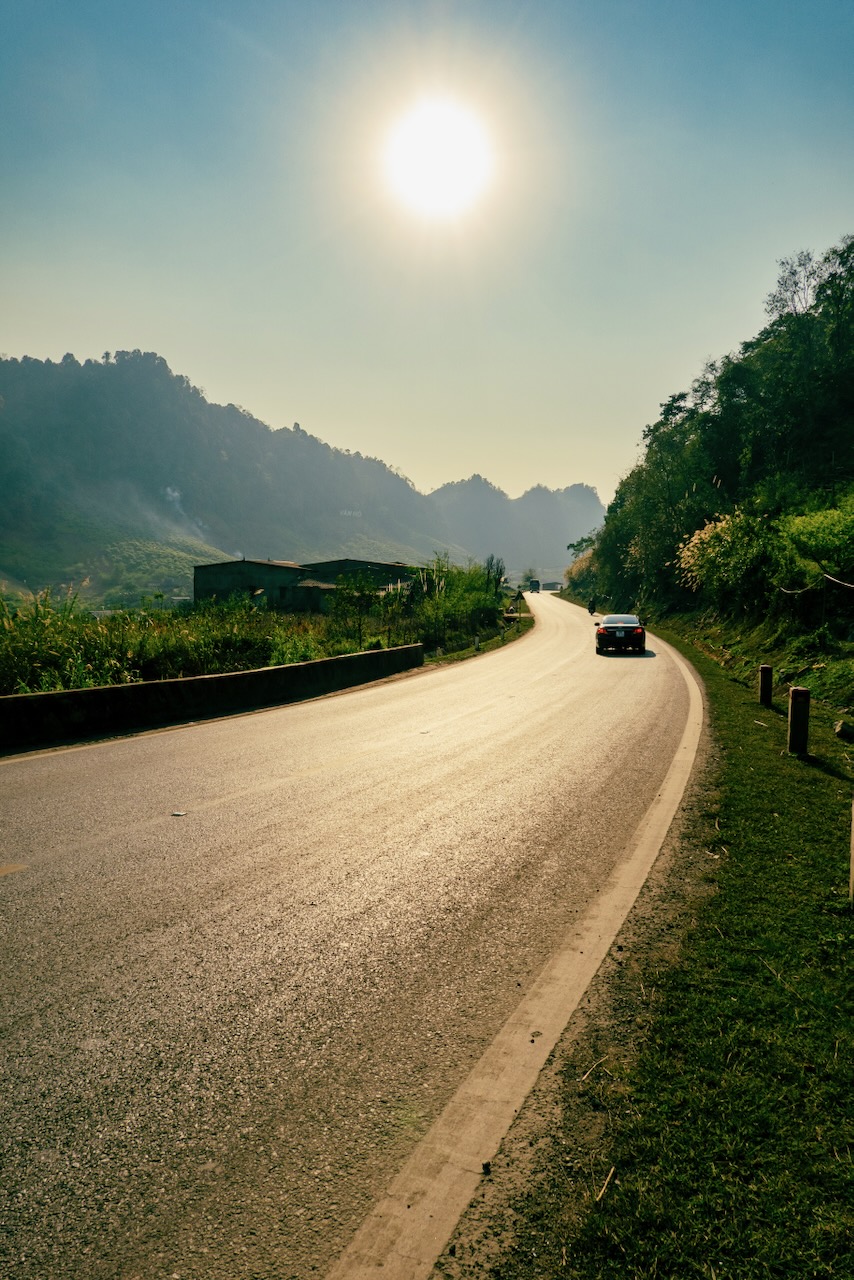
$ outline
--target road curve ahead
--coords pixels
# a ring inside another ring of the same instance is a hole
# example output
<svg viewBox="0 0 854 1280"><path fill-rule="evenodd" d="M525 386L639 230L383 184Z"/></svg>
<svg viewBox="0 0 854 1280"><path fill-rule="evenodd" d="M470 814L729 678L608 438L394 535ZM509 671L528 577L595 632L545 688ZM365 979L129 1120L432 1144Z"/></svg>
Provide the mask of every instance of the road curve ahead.
<svg viewBox="0 0 854 1280"><path fill-rule="evenodd" d="M599 909L684 743L692 695L677 657L651 637L649 654L596 658L588 615L550 596L529 597L538 622L533 633L495 653L304 704L91 746L0 760L0 919L4 960L0 1013L3 1051L0 1105L0 1270L23 1280L230 1280L313 1276L328 1269L513 1017L553 958Z"/></svg>

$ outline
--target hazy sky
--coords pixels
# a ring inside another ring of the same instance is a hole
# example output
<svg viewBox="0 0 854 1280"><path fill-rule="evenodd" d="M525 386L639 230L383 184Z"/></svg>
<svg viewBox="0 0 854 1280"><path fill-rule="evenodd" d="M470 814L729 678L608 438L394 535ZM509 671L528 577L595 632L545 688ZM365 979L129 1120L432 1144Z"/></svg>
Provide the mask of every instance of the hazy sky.
<svg viewBox="0 0 854 1280"><path fill-rule="evenodd" d="M708 356L722 356L759 331L780 258L807 247L820 254L854 228L854 0L209 0L0 0L0 353L58 359L70 351L81 360L120 348L156 351L216 403L237 403L275 428L294 423L331 444L382 458L426 491L478 471L514 497L534 484L592 483L606 502L638 457L641 433L668 395L688 389ZM447 93L476 113L494 146L495 180L465 217L432 223L395 202L381 179L378 156L385 133L414 101Z"/></svg>

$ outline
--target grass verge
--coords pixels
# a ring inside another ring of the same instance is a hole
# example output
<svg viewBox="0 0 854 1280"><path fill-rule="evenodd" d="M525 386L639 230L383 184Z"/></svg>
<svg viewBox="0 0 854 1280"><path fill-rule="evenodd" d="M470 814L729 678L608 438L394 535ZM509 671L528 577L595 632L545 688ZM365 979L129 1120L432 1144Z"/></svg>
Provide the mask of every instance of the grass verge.
<svg viewBox="0 0 854 1280"><path fill-rule="evenodd" d="M570 1056L559 1069L559 1105L539 1154L535 1176L514 1199L503 1239L475 1267L457 1267L456 1274L515 1280L562 1276L574 1280L693 1280L740 1280L852 1276L850 1243L854 1217L854 1071L854 1012L850 962L854 925L848 894L853 749L832 734L832 710L813 704L808 758L787 755L786 705L759 707L756 692L678 636L655 628L694 664L705 683L717 751L714 771L682 836L700 853L711 882L676 948L671 941L665 966L658 951L649 971L635 973L638 1006L629 1039L603 1032L585 1073ZM580 1141L579 1118L583 1114L589 1140Z"/></svg>
<svg viewBox="0 0 854 1280"><path fill-rule="evenodd" d="M512 624L507 626L501 634L469 647L448 653L425 654L424 666L444 665L469 659L480 654L488 653L527 634L534 626L533 616L525 612Z"/></svg>

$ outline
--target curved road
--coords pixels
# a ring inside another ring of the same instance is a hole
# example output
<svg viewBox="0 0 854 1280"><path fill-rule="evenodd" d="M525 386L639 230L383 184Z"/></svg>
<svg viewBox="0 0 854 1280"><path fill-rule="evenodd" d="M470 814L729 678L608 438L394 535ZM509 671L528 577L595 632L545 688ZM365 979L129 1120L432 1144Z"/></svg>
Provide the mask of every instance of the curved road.
<svg viewBox="0 0 854 1280"><path fill-rule="evenodd" d="M585 918L661 787L689 717L689 690L677 660L651 636L647 656L596 657L588 615L551 596L528 597L539 622L532 634L490 655L303 704L101 744L0 760L0 923L4 961L0 1003L0 1270L25 1280L279 1279L322 1274L333 1262L574 925Z"/></svg>

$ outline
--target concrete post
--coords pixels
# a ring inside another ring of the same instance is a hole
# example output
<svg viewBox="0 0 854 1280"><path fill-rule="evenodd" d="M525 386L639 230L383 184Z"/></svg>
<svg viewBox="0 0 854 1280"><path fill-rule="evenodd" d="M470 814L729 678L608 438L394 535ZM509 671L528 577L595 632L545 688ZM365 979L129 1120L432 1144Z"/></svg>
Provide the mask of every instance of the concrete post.
<svg viewBox="0 0 854 1280"><path fill-rule="evenodd" d="M791 687L789 695L788 744L788 753L803 755L807 754L808 745L810 698L810 691L802 687Z"/></svg>
<svg viewBox="0 0 854 1280"><path fill-rule="evenodd" d="M759 669L759 700L761 705L769 708L772 704L772 678L773 674L772 667L767 664L762 664Z"/></svg>

